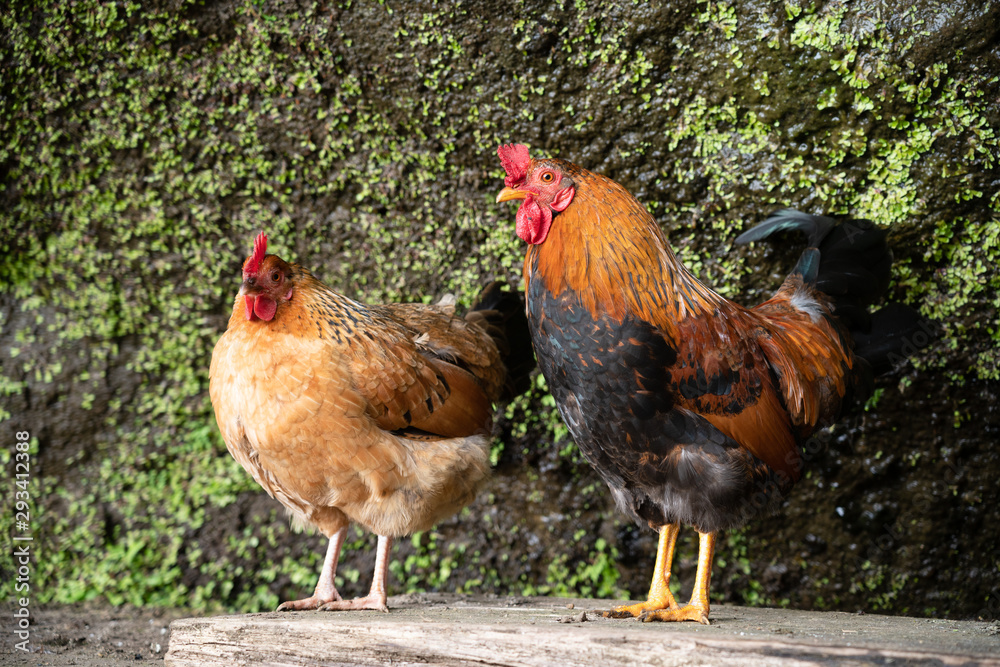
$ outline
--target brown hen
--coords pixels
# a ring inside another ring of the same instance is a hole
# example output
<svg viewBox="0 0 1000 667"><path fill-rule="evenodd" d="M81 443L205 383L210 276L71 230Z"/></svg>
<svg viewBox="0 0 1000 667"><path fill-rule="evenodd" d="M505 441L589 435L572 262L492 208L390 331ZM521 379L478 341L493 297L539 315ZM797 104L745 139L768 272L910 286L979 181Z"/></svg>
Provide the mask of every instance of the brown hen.
<svg viewBox="0 0 1000 667"><path fill-rule="evenodd" d="M278 609L386 609L388 557L393 538L425 530L469 503L489 471L490 441L494 406L527 388L527 375L534 365L521 298L493 283L484 290L477 305L463 318L455 315L453 306L405 304L367 305L345 297L320 282L308 270L266 252L266 235L260 234L243 268L243 281L226 331L214 348L210 374L210 393L220 430L231 454L271 496L285 506L297 521L314 526L330 539L320 578L312 597L283 603ZM351 521L379 535L375 571L369 595L353 600L342 600L334 582L341 545Z"/></svg>

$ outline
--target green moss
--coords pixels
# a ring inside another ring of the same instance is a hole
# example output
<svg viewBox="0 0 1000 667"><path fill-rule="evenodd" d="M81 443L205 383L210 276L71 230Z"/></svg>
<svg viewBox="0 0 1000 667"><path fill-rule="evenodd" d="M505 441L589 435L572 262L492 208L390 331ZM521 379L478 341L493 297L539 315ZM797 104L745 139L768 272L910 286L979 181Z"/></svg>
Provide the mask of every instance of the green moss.
<svg viewBox="0 0 1000 667"><path fill-rule="evenodd" d="M545 583L539 585L529 584L521 588L521 595L552 595L560 597L588 597L622 599L629 598L629 593L618 586L619 574L615 562L619 557L617 550L602 538L597 538L593 544L593 549L585 559L572 563L566 553L555 554L548 563Z"/></svg>

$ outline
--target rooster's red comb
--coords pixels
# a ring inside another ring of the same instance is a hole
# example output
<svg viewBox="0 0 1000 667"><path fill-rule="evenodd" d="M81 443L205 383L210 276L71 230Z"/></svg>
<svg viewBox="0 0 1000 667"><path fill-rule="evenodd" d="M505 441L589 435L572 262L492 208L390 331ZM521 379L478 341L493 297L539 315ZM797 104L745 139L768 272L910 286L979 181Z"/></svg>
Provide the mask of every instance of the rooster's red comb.
<svg viewBox="0 0 1000 667"><path fill-rule="evenodd" d="M267 242L267 235L261 231L255 239L253 253L246 261L243 266L243 271L244 275L255 275L259 272L261 264L266 254Z"/></svg>
<svg viewBox="0 0 1000 667"><path fill-rule="evenodd" d="M506 187L513 187L523 181L527 175L528 169L530 165L530 159L527 146L520 144L500 145L497 152L503 167L507 175L504 182Z"/></svg>

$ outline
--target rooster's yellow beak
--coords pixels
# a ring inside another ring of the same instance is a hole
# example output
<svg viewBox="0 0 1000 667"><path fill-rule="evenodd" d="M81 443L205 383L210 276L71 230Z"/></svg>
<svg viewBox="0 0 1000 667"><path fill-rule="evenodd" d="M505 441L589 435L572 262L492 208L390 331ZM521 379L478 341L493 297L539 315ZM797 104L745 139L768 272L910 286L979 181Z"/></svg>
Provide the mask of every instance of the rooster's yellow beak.
<svg viewBox="0 0 1000 667"><path fill-rule="evenodd" d="M498 195L496 201L497 203L517 199L524 199L529 196L535 195L536 193L509 187L505 187Z"/></svg>

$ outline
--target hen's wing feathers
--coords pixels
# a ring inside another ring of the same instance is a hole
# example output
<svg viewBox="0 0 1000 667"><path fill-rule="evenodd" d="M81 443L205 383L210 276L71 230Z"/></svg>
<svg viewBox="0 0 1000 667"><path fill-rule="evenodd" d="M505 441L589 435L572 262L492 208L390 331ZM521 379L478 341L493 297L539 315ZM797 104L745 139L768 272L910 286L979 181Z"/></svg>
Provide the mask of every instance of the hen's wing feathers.
<svg viewBox="0 0 1000 667"><path fill-rule="evenodd" d="M481 383L489 400L494 401L498 399L506 374L500 351L485 326L481 326L475 310L463 317L454 316L454 308L442 306L425 306L417 304L394 304L385 307L387 312L404 326L418 333L414 341L425 354L456 366L469 372Z"/></svg>
<svg viewBox="0 0 1000 667"><path fill-rule="evenodd" d="M481 432L490 424L492 409L491 398L475 374L462 366L489 365L490 352L487 345L475 345L475 335L446 307L410 305L394 305L381 308L387 316L387 325L378 329L372 338L358 338L352 345L352 372L361 393L369 403L369 413L383 429L394 431L415 430L443 437L459 437Z"/></svg>
<svg viewBox="0 0 1000 667"><path fill-rule="evenodd" d="M454 315L454 308L450 306L411 304L388 304L382 308L399 322L417 334L416 342L431 353L446 360L477 366L485 366L495 362L498 356L494 348L485 344L480 332L471 330L465 320Z"/></svg>

